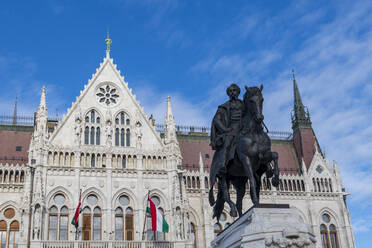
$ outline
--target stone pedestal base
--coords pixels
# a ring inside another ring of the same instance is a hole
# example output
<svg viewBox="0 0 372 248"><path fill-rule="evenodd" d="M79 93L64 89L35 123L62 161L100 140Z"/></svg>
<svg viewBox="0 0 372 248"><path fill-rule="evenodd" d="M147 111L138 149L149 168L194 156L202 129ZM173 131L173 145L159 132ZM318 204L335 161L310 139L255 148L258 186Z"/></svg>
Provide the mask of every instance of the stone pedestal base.
<svg viewBox="0 0 372 248"><path fill-rule="evenodd" d="M301 218L297 209L289 208L289 205L283 204L260 204L259 206L252 208L228 227L223 230L211 243L212 248L234 248L238 247L251 248L272 248L276 247L285 248L315 248L316 240L311 228L310 225L304 223Z"/></svg>

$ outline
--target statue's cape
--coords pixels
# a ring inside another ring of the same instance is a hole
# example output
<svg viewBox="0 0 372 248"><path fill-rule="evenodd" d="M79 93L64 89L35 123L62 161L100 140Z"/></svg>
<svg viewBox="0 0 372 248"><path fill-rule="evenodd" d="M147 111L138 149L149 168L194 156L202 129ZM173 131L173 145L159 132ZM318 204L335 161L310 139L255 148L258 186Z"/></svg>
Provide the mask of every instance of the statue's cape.
<svg viewBox="0 0 372 248"><path fill-rule="evenodd" d="M211 131L211 147L215 151L211 165L210 174L210 189L213 189L216 177L219 171L223 166L225 162L225 158L226 150L224 146L225 139L225 135L222 131L217 128L216 122L219 121L223 126L228 127L229 125L229 108L228 103L219 106L215 115L212 122Z"/></svg>

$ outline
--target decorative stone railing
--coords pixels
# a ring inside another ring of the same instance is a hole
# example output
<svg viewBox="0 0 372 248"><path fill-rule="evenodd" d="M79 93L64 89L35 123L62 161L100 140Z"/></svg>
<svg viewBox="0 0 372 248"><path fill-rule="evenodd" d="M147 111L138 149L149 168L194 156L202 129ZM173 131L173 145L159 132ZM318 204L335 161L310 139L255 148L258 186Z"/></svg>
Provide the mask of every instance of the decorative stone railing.
<svg viewBox="0 0 372 248"><path fill-rule="evenodd" d="M176 243L175 242L161 241L41 241L41 248L174 248Z"/></svg>

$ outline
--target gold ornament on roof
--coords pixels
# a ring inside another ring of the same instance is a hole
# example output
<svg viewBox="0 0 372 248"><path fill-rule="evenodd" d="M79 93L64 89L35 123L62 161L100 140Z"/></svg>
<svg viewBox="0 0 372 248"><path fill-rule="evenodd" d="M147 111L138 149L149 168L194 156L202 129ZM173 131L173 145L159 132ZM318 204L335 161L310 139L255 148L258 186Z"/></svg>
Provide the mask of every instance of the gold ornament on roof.
<svg viewBox="0 0 372 248"><path fill-rule="evenodd" d="M109 36L109 32L107 32L107 38L105 40L106 45L107 49L106 47L106 53L109 54L110 53L110 49L111 47L112 41Z"/></svg>

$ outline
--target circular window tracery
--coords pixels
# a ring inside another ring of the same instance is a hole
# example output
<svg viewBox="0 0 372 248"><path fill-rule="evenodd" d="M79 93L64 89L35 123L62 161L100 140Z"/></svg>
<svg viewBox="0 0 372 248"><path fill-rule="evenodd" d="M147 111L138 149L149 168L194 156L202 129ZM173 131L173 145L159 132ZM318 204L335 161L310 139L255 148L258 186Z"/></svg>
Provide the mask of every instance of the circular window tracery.
<svg viewBox="0 0 372 248"><path fill-rule="evenodd" d="M9 208L4 211L4 216L8 219L10 219L14 217L15 215L15 210L13 208Z"/></svg>
<svg viewBox="0 0 372 248"><path fill-rule="evenodd" d="M129 205L129 198L127 196L123 195L119 197L119 202L122 206L126 206Z"/></svg>
<svg viewBox="0 0 372 248"><path fill-rule="evenodd" d="M98 198L94 195L90 195L87 197L87 201L89 205L93 205L92 206L97 204Z"/></svg>
<svg viewBox="0 0 372 248"><path fill-rule="evenodd" d="M57 194L56 196L55 194L54 201L57 205L61 205L64 204L65 200L65 197L61 194Z"/></svg>
<svg viewBox="0 0 372 248"><path fill-rule="evenodd" d="M119 96L118 91L114 86L107 84L99 87L96 92L96 95L99 102L107 106L116 104L118 102Z"/></svg>

